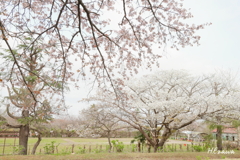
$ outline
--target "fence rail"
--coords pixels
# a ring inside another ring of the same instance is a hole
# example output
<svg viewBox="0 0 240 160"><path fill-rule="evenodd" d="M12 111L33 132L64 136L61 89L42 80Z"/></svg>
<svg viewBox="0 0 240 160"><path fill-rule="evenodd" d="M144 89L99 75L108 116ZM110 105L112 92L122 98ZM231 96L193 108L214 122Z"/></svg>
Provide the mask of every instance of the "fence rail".
<svg viewBox="0 0 240 160"><path fill-rule="evenodd" d="M77 154L90 153L109 152L109 145L100 144L94 145L89 145L73 144L69 145L63 144L59 143L61 144L53 144L41 145L41 143L36 151L36 154L68 154L75 153ZM191 152L195 152L194 146L198 146L203 147L204 143L181 144L180 144L173 143L171 144L165 144L162 149L158 148L158 152L184 152L186 151ZM18 144L16 144L16 137L13 142L14 143L9 143L7 142L8 138L4 138L3 143L2 145L0 142L0 155L13 155L18 153ZM122 152L149 152L149 146L145 145L140 146L136 144L125 144L123 149ZM30 154L33 147L33 145L29 145L28 148L28 154ZM116 152L118 151L114 146L111 150L111 152ZM150 148L150 152L153 152L153 148Z"/></svg>

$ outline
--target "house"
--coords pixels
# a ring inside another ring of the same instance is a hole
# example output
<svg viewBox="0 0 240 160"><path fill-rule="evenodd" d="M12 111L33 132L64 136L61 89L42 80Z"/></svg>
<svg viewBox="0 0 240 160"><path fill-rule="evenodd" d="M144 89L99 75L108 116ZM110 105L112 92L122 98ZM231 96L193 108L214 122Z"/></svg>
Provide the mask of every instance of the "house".
<svg viewBox="0 0 240 160"><path fill-rule="evenodd" d="M7 130L3 131L0 131L0 137L18 137L19 136L19 132L18 131L14 131Z"/></svg>
<svg viewBox="0 0 240 160"><path fill-rule="evenodd" d="M237 141L238 139L238 132L237 128L231 127L225 127L222 132L222 136L223 140L233 141ZM217 138L216 137L217 133L217 129L215 129L211 132L213 133L213 137Z"/></svg>

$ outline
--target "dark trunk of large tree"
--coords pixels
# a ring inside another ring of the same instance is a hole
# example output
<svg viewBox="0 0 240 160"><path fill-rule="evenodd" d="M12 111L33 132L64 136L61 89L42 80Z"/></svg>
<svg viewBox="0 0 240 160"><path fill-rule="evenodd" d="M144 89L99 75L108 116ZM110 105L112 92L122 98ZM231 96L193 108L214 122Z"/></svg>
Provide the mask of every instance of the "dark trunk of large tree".
<svg viewBox="0 0 240 160"><path fill-rule="evenodd" d="M217 140L217 148L218 150L222 150L223 149L222 144L222 126L217 126L217 138L216 136Z"/></svg>
<svg viewBox="0 0 240 160"><path fill-rule="evenodd" d="M29 132L29 125L23 125L20 127L19 134L19 154L23 155L27 155L28 140Z"/></svg>
<svg viewBox="0 0 240 160"><path fill-rule="evenodd" d="M157 136L155 140L155 145L153 146L154 150L154 153L156 153L159 146L159 140Z"/></svg>
<svg viewBox="0 0 240 160"><path fill-rule="evenodd" d="M159 143L160 150L161 149L163 149L163 147L167 139L163 138L162 138Z"/></svg>
<svg viewBox="0 0 240 160"><path fill-rule="evenodd" d="M154 147L154 153L156 153L158 148L158 146L156 144Z"/></svg>
<svg viewBox="0 0 240 160"><path fill-rule="evenodd" d="M23 155L27 155L28 140L29 132L29 123L27 119L29 116L29 111L27 110L23 110L22 112L22 116L24 120L26 120L25 124L23 124L20 126L19 135L19 154Z"/></svg>
<svg viewBox="0 0 240 160"><path fill-rule="evenodd" d="M165 129L161 139L158 146L161 148L159 149L163 149L163 147L168 138L170 137L172 133L170 129Z"/></svg>

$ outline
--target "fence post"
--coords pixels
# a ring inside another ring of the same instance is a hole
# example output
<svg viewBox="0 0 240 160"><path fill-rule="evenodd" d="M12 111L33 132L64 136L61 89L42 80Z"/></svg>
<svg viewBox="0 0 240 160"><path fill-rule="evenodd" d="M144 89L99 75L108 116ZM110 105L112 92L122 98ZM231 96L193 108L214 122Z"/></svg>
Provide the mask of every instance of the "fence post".
<svg viewBox="0 0 240 160"><path fill-rule="evenodd" d="M15 150L16 140L16 136L14 139L13 151L13 155L15 155Z"/></svg>
<svg viewBox="0 0 240 160"><path fill-rule="evenodd" d="M72 153L74 153L74 143L72 146Z"/></svg>
<svg viewBox="0 0 240 160"><path fill-rule="evenodd" d="M89 153L91 153L91 144L89 147Z"/></svg>
<svg viewBox="0 0 240 160"><path fill-rule="evenodd" d="M56 152L58 155L58 145L54 148L56 148Z"/></svg>
<svg viewBox="0 0 240 160"><path fill-rule="evenodd" d="M4 155L5 148L6 138L5 136L4 140L3 151L2 155Z"/></svg>

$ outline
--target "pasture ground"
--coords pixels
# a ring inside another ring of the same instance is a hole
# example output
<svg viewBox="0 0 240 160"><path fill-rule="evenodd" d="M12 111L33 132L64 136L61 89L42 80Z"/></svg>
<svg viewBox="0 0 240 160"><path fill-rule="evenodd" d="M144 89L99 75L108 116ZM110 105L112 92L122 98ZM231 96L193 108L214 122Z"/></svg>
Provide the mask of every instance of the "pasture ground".
<svg viewBox="0 0 240 160"><path fill-rule="evenodd" d="M150 153L127 152L119 153L110 153L106 152L94 153L74 154L68 153L69 154L64 154L60 152L58 154L46 155L42 154L22 156L18 155L8 155L2 156L2 152L4 139L0 137L0 160L139 160L179 160L177 159L184 160L208 160L213 159L218 160L222 159L229 160L240 160L240 151L235 151L235 154L213 154L205 152L193 152L189 151L189 152L184 151L178 152ZM43 149L45 145L55 141L55 144L59 144L62 148L73 145L77 146L81 146L86 145L86 146L93 145L91 146L102 145L107 145L107 139L105 138L92 139L80 138L43 138L37 150ZM7 138L5 144L6 146L10 146L14 144L18 144L18 139L11 138ZM127 145L129 145L132 138L115 138ZM189 144L192 142L180 141L170 140L166 143L183 144ZM31 149L37 139L35 138L29 138L29 146ZM12 154L12 147L10 147L5 149L5 154L8 150Z"/></svg>

